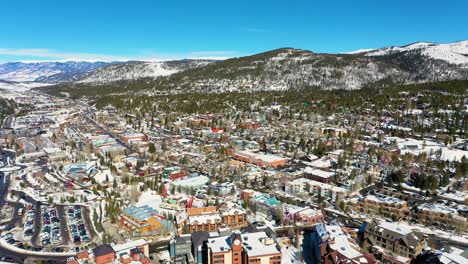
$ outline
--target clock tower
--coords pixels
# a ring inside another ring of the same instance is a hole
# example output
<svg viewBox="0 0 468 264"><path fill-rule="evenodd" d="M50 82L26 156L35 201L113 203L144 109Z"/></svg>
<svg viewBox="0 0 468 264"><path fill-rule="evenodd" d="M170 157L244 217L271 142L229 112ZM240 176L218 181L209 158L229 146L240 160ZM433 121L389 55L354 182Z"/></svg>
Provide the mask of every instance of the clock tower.
<svg viewBox="0 0 468 264"><path fill-rule="evenodd" d="M242 264L242 242L240 234L237 234L235 233L231 235L231 239L232 257L232 264Z"/></svg>

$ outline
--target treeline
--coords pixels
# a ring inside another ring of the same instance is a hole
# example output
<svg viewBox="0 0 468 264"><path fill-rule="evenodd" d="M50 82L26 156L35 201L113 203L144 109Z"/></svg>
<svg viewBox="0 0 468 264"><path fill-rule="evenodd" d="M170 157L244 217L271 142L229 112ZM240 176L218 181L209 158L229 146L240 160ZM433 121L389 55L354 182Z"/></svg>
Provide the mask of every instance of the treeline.
<svg viewBox="0 0 468 264"><path fill-rule="evenodd" d="M188 113L219 112L223 110L235 108L241 110L252 110L254 103L257 107L277 104L290 107L296 111L313 111L318 108L323 111L335 111L339 108L346 108L352 111L372 106L379 110L385 110L392 101L397 100L398 107L402 103L429 104L431 108L443 109L450 105L461 109L463 105L463 98L467 95L468 81L450 81L448 82L403 85L393 85L378 89L371 87L364 88L360 90L322 90L315 88L295 90L255 92L254 93L242 92L222 93L216 94L188 93L172 95L153 96L133 94L111 95L96 95L97 108L111 105L123 109L147 108L160 107L162 111L169 110L176 112ZM419 97L416 102L409 102L409 97Z"/></svg>

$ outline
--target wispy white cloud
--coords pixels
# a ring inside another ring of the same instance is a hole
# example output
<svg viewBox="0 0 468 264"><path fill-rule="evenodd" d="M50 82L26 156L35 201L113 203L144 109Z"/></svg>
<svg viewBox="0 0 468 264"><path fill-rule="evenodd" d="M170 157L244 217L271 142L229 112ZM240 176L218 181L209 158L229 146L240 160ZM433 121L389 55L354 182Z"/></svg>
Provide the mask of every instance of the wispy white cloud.
<svg viewBox="0 0 468 264"><path fill-rule="evenodd" d="M235 51L196 51L184 53L161 53L149 51L142 51L140 54L124 56L118 56L106 54L89 53L69 52L64 52L50 49L38 48L15 49L13 48L0 48L0 61L21 61L26 62L49 61L127 61L131 60L150 61L158 61L184 59L206 59L221 60L233 57L239 54ZM6 57L6 59L2 59L1 57Z"/></svg>
<svg viewBox="0 0 468 264"><path fill-rule="evenodd" d="M251 27L244 27L240 29L242 30L240 31L251 33L267 33L271 32L271 30L263 28Z"/></svg>
<svg viewBox="0 0 468 264"><path fill-rule="evenodd" d="M129 60L129 58L104 54L85 53L65 52L58 51L49 49L37 48L18 49L6 48L0 48L0 55L6 55L12 57L25 57L34 58L34 60L66 60L81 61L79 60L88 61L122 61Z"/></svg>
<svg viewBox="0 0 468 264"><path fill-rule="evenodd" d="M198 51L192 52L190 53L188 58L197 59L207 59L222 60L234 57L240 55L235 51L228 50L226 51Z"/></svg>

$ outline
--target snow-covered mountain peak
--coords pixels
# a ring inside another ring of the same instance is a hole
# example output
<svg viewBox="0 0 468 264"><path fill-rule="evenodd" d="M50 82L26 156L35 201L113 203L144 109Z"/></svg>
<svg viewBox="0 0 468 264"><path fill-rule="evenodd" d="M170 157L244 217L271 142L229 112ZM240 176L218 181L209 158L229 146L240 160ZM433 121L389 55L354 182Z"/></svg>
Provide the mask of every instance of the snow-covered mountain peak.
<svg viewBox="0 0 468 264"><path fill-rule="evenodd" d="M468 64L468 40L451 43L443 44L439 44L428 42L417 42L409 45L403 46L388 47L380 49L376 49L368 51L356 52L351 52L354 54L363 54L367 56L382 56L406 52L420 52L421 54L433 59L445 61L451 64L462 65Z"/></svg>
<svg viewBox="0 0 468 264"><path fill-rule="evenodd" d="M104 62L67 61L69 62L31 62L27 63L23 62L11 62L3 64L0 64L0 80L19 82L32 82L55 83L75 81L81 78L82 76L91 71L109 64L111 63Z"/></svg>

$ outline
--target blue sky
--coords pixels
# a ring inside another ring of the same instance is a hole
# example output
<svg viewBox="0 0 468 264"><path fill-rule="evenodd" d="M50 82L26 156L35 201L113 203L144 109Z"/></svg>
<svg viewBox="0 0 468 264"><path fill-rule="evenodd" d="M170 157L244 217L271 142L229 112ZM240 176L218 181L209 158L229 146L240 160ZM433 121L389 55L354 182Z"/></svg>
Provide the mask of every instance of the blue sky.
<svg viewBox="0 0 468 264"><path fill-rule="evenodd" d="M81 59L86 60L153 59L201 58L205 57L218 58L241 56L282 47L291 47L331 53L350 51L363 48L373 48L395 45L403 45L418 41L449 42L468 39L468 1L397 0L389 1L368 0L324 1L309 0L269 1L258 0L214 1L183 1L179 0L159 1L134 0L130 1L81 0L77 1L19 0L2 2L0 20L0 61Z"/></svg>

